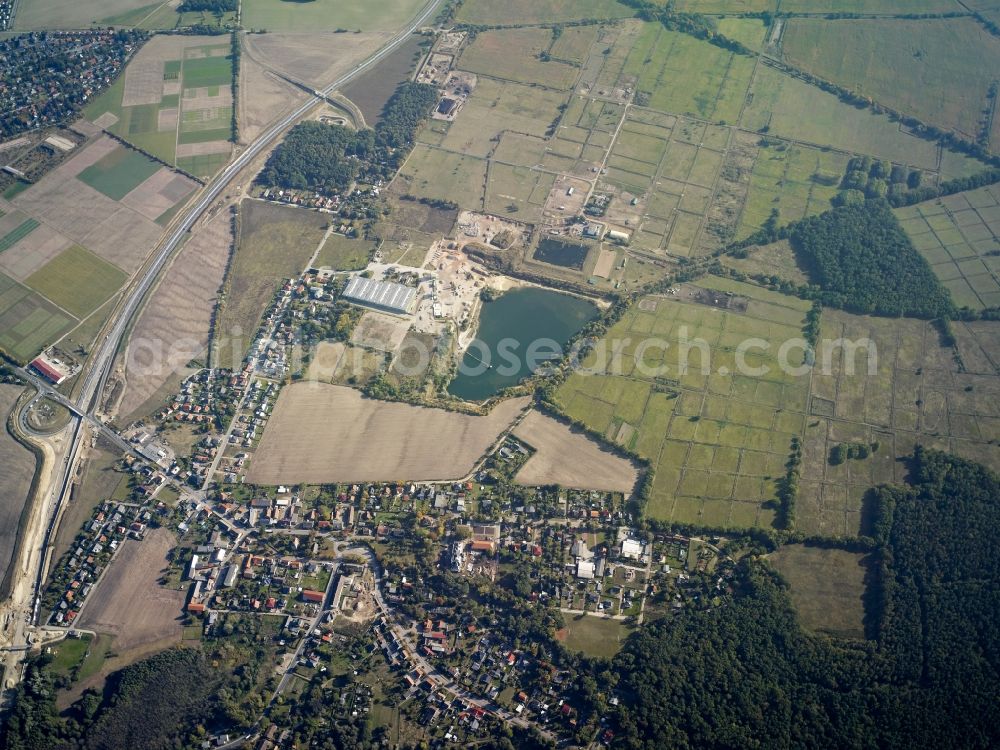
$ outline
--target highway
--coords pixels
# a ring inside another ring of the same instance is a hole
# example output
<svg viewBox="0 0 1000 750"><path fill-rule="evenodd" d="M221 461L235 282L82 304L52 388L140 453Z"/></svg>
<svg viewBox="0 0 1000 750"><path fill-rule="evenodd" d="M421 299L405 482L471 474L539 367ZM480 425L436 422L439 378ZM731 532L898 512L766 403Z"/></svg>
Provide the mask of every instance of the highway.
<svg viewBox="0 0 1000 750"><path fill-rule="evenodd" d="M194 203L183 212L183 217L159 244L151 259L132 283L114 314L113 322L96 345L85 367L77 397L72 401L30 373L20 369L19 374L41 391L63 404L79 418L71 428L72 434L64 454L57 458L59 471L50 496L41 500L45 516L42 526L45 530L37 569L34 573L34 588L30 602L10 602L20 623L9 643L10 649L18 649L26 643L27 633L22 624L26 621L31 624L37 623L40 590L47 567L46 552L61 505L68 497L85 430L80 429L83 420L91 422L118 445L130 449L126 441L96 417L100 401L122 342L146 296L155 284L160 274L199 218L223 193L229 185L252 161L275 143L285 130L306 115L316 104L316 99L310 99L274 123L205 186ZM414 20L375 53L323 89L314 93L320 100L371 69L405 43L409 36L431 19L443 0L429 0Z"/></svg>

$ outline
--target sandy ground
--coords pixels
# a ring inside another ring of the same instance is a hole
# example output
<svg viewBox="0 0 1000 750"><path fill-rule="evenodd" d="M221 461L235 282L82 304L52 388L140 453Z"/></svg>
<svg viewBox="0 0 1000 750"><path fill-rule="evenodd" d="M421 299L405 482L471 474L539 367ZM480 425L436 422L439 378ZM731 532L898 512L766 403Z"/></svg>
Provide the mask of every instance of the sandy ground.
<svg viewBox="0 0 1000 750"><path fill-rule="evenodd" d="M555 419L534 410L514 429L513 434L533 447L537 451L521 469L515 478L518 483L529 485L559 484L566 487L631 493L638 479L638 470L631 462L614 454L583 433L573 432L570 427Z"/></svg>
<svg viewBox="0 0 1000 750"><path fill-rule="evenodd" d="M309 365L307 376L308 381L321 381L330 382L336 374L346 349L345 343L324 341L318 344Z"/></svg>
<svg viewBox="0 0 1000 750"><path fill-rule="evenodd" d="M181 619L186 597L186 592L162 588L156 583L168 565L166 555L177 542L169 531L161 528L151 531L143 541L127 540L98 586L86 602L77 621L79 627L113 635L115 639L115 648L119 653L170 638L179 640L182 632Z"/></svg>
<svg viewBox="0 0 1000 750"><path fill-rule="evenodd" d="M161 168L122 199L121 203L133 209L147 218L154 220L196 189L198 185L193 180L166 168Z"/></svg>
<svg viewBox="0 0 1000 750"><path fill-rule="evenodd" d="M256 484L309 483L402 480L426 481L456 479L466 475L530 401L527 397L507 400L497 405L488 416L479 417L399 403L388 403L364 398L352 388L313 383L299 383L283 388L247 475L247 481Z"/></svg>
<svg viewBox="0 0 1000 750"><path fill-rule="evenodd" d="M18 522L26 500L35 468L35 456L11 436L4 428L0 433L0 506L0 580L5 575L13 555L18 528ZM23 389L17 385L0 384L0 417L5 421Z"/></svg>
<svg viewBox="0 0 1000 750"><path fill-rule="evenodd" d="M593 275L603 278L609 278L612 271L616 257L615 251L601 248L599 252L599 256L596 264L594 268Z"/></svg>
<svg viewBox="0 0 1000 750"><path fill-rule="evenodd" d="M401 318L374 311L366 311L362 317L351 336L351 343L391 353L396 351L405 337L411 323L410 318Z"/></svg>
<svg viewBox="0 0 1000 750"><path fill-rule="evenodd" d="M126 371L127 383L119 413L127 416L139 408L167 381L171 374L202 354L207 344L212 311L224 276L231 240L229 212L222 211L200 228L175 259L140 316L129 340Z"/></svg>

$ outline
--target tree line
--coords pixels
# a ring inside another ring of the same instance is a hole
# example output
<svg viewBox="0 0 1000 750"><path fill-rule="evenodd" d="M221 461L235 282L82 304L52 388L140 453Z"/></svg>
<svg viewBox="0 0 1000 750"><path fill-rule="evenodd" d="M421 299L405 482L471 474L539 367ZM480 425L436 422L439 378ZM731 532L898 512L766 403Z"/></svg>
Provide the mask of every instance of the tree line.
<svg viewBox="0 0 1000 750"><path fill-rule="evenodd" d="M438 98L437 89L427 84L407 82L400 85L387 103L375 127L356 131L341 125L329 125L314 121L301 123L292 128L284 142L273 152L258 180L263 184L286 189L309 189L333 193L345 191L356 179L371 182L387 179L400 167L413 144L416 132L422 122L430 113Z"/></svg>

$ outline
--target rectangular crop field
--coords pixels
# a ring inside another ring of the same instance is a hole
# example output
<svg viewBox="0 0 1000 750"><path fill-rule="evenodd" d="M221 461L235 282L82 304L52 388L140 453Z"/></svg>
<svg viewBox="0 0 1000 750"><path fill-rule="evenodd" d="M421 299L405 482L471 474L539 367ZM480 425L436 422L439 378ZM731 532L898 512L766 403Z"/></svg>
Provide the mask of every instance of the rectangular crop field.
<svg viewBox="0 0 1000 750"><path fill-rule="evenodd" d="M835 96L760 63L750 90L751 97L740 121L741 127L759 132L764 127L771 134L819 146L826 146L856 154L866 154L924 170L938 170L939 150L937 144L909 135L887 117L843 103ZM963 157L956 161L953 168L963 170L965 161L977 166L976 160Z"/></svg>
<svg viewBox="0 0 1000 750"><path fill-rule="evenodd" d="M13 358L23 363L37 355L43 348L75 325L76 320L41 296L5 275L0 273L0 347Z"/></svg>
<svg viewBox="0 0 1000 750"><path fill-rule="evenodd" d="M450 201L467 208L475 208L479 197L483 195L486 177L486 162L482 159L450 152L418 144L411 152L399 173L394 185L400 193L408 193L416 196Z"/></svg>
<svg viewBox="0 0 1000 750"><path fill-rule="evenodd" d="M365 3L343 2L339 0L318 0L308 3L283 2L283 0L246 0L242 5L242 19L244 26L251 28L266 29L271 32L319 32L340 30L385 31L395 31L401 29L416 15L423 4L422 0L371 0Z"/></svg>
<svg viewBox="0 0 1000 750"><path fill-rule="evenodd" d="M118 268L78 245L74 245L61 253L27 279L26 284L78 318L85 317L112 296L125 282L126 274Z"/></svg>
<svg viewBox="0 0 1000 750"><path fill-rule="evenodd" d="M782 37L782 46L789 63L929 123L960 132L973 141L977 136L982 112L989 89L1000 70L1000 40L990 34L975 19L965 17L938 20L866 19L829 21L820 19L793 19L788 21Z"/></svg>
<svg viewBox="0 0 1000 750"><path fill-rule="evenodd" d="M791 598L801 623L808 630L839 637L864 638L864 611L865 579L872 561L862 554L836 549L826 549L789 543L766 558L789 583Z"/></svg>
<svg viewBox="0 0 1000 750"><path fill-rule="evenodd" d="M554 60L542 61L539 56L549 48L553 39L551 30L542 28L521 28L481 32L460 56L458 67L464 70L501 79L541 85L560 90L570 89L578 76L578 69L568 64Z"/></svg>
<svg viewBox="0 0 1000 750"><path fill-rule="evenodd" d="M710 120L734 123L738 121L754 67L754 58L735 54L683 33L670 31L658 23L653 23L654 30L644 32L655 37L651 47L635 47L624 69L636 77L636 89L646 100L651 108L666 112L690 115Z"/></svg>
<svg viewBox="0 0 1000 750"><path fill-rule="evenodd" d="M10 248L15 244L26 237L40 225L37 221L29 218L23 221L0 238L0 254Z"/></svg>
<svg viewBox="0 0 1000 750"><path fill-rule="evenodd" d="M949 290L956 305L979 309L1000 306L1000 187L995 185L896 210L896 214L914 245L926 259L938 277Z"/></svg>
<svg viewBox="0 0 1000 750"><path fill-rule="evenodd" d="M821 213L832 208L831 200L838 192L849 158L843 153L807 147L776 140L764 138L753 169L747 203L741 216L738 237L745 237L757 230L768 220L773 209L779 210L779 225L799 220L806 216Z"/></svg>
<svg viewBox="0 0 1000 750"><path fill-rule="evenodd" d="M128 148L119 147L79 173L77 177L86 184L94 188L115 201L120 200L140 184L160 169L160 165L139 152Z"/></svg>
<svg viewBox="0 0 1000 750"><path fill-rule="evenodd" d="M529 403L529 398L509 399L495 406L488 416L481 417L399 403L380 402L364 398L356 389L315 383L299 383L283 388L247 475L248 482L270 485L291 482L324 483L386 480L403 477L416 481L445 480L464 476ZM434 434L435 440L423 439Z"/></svg>

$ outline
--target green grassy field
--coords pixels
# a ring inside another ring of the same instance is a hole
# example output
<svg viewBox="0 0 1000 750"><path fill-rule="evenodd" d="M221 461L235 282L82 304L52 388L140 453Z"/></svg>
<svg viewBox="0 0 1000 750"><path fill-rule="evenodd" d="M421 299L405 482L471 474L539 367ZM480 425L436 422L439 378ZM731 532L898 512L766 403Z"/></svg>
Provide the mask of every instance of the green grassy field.
<svg viewBox="0 0 1000 750"><path fill-rule="evenodd" d="M35 219L28 218L13 229L0 238L0 253L2 253L27 236L40 225Z"/></svg>
<svg viewBox="0 0 1000 750"><path fill-rule="evenodd" d="M83 318L102 304L116 292L126 280L126 273L78 245L74 245L61 253L29 277L24 283L78 318Z"/></svg>
<svg viewBox="0 0 1000 750"><path fill-rule="evenodd" d="M413 150L401 170L397 179L407 186L402 192L421 197L452 201L466 208L475 208L477 204L476 197L483 195L487 164L484 160L431 148L418 144Z"/></svg>
<svg viewBox="0 0 1000 750"><path fill-rule="evenodd" d="M590 657L610 659L620 651L632 629L620 621L592 615L576 616L567 613L564 617L565 628L557 633L557 637L567 649L583 653Z"/></svg>
<svg viewBox="0 0 1000 750"><path fill-rule="evenodd" d="M119 147L79 173L77 177L83 182L116 201L121 199L160 169L161 165L136 150Z"/></svg>
<svg viewBox="0 0 1000 750"><path fill-rule="evenodd" d="M778 209L780 225L828 210L832 207L831 200L838 192L849 158L846 154L785 143L781 141L763 139L769 145L761 147L752 173L748 199L741 216L737 237L741 238L753 233L767 221L773 209Z"/></svg>
<svg viewBox="0 0 1000 750"><path fill-rule="evenodd" d="M242 6L242 22L244 27L272 31L315 32L334 31L340 29L370 31L391 31L400 29L415 16L424 4L423 0L375 0L365 3L347 3L336 0L318 0L308 3L284 2L280 0L245 0Z"/></svg>
<svg viewBox="0 0 1000 750"><path fill-rule="evenodd" d="M956 305L979 309L1000 306L1000 189L996 185L900 209L895 212L914 245L926 259L938 277L949 290Z"/></svg>
<svg viewBox="0 0 1000 750"><path fill-rule="evenodd" d="M0 347L13 358L23 363L34 357L46 345L73 327L77 321L41 296L7 276L0 273Z"/></svg>
<svg viewBox="0 0 1000 750"><path fill-rule="evenodd" d="M759 274L769 276L777 276L798 285L804 285L808 283L808 277L799 267L795 258L794 252L786 239L775 243L759 247L751 247L747 258L740 259L727 255L722 256L720 260L724 266L740 271L749 275Z"/></svg>
<svg viewBox="0 0 1000 750"><path fill-rule="evenodd" d="M631 309L602 341L608 357L602 357L599 348L584 361L584 368L597 368L597 374L573 373L556 393L558 402L570 416L647 457L655 467L654 486L645 513L656 519L718 527L769 527L774 521L775 480L783 474L792 436L802 435L807 405L808 377L781 370L776 353L782 342L799 337L807 303L726 279L707 277L699 283L714 290L711 294L723 299L728 292L748 298L747 310L741 313L669 297L648 298ZM746 351L745 365L741 367L735 350L750 338L759 338L769 349ZM789 351L789 365L801 365L801 351ZM620 367L614 365L613 351L619 351ZM692 344L688 354L682 352L684 340ZM614 368L599 367L603 360ZM766 374L752 368L767 368Z"/></svg>
<svg viewBox="0 0 1000 750"><path fill-rule="evenodd" d="M578 75L578 68L556 60L544 61L538 58L541 53L547 51L553 39L551 30L542 28L519 28L481 32L461 55L458 65L460 69L501 79L545 86L559 90L569 89L574 83Z"/></svg>
<svg viewBox="0 0 1000 750"><path fill-rule="evenodd" d="M420 140L452 151L484 158L496 146L494 140L501 131L508 130L541 137L559 115L559 108L565 101L565 95L559 92L483 77L479 82L456 120L450 124L433 121L430 127L423 130ZM447 132L442 139L434 128L441 125L447 126Z"/></svg>
<svg viewBox="0 0 1000 750"><path fill-rule="evenodd" d="M865 593L865 578L871 561L862 554L836 549L828 549L793 544L782 547L766 558L789 583L791 599L803 627L811 631L839 637L862 639L865 635L863 598Z"/></svg>
<svg viewBox="0 0 1000 750"><path fill-rule="evenodd" d="M788 22L782 38L782 46L787 59L791 64L868 96L897 110L914 115L924 121L957 131L972 139L978 135L982 110L987 100L987 93L1000 68L1000 42L971 17L928 21L910 21L901 19L828 21L816 19L793 19Z"/></svg>
<svg viewBox="0 0 1000 750"><path fill-rule="evenodd" d="M256 333L265 310L283 280L296 276L302 271L319 244L329 217L313 211L249 200L242 202L239 243L227 275L225 298L218 313L217 351L213 355L220 366L238 366Z"/></svg>
<svg viewBox="0 0 1000 750"><path fill-rule="evenodd" d="M858 154L865 154L926 170L938 169L939 149L937 145L902 132L898 124L883 116L842 103L835 96L761 64L750 90L753 98L745 110L740 124L746 129L761 131L819 146L826 146ZM960 156L953 163L951 171L977 171L983 168L980 162ZM945 173L945 178L959 175Z"/></svg>
<svg viewBox="0 0 1000 750"><path fill-rule="evenodd" d="M334 233L328 236L321 249L314 264L317 268L330 268L336 270L361 270L367 265L375 248L373 242L359 239L353 239Z"/></svg>
<svg viewBox="0 0 1000 750"><path fill-rule="evenodd" d="M658 23L649 23L643 30L625 65L624 73L636 79L636 90L646 98L651 108L677 114L686 114L714 121L735 123L739 118L754 67L754 60L749 56L737 55L683 33L669 31Z"/></svg>
<svg viewBox="0 0 1000 750"><path fill-rule="evenodd" d="M228 86L231 80L232 72L231 62L227 56L197 57L190 56L196 51L211 51L224 45L207 45L203 48L190 48L185 51L185 58L182 70L182 80L184 89L215 86Z"/></svg>
<svg viewBox="0 0 1000 750"><path fill-rule="evenodd" d="M57 28L66 29L85 28L93 24L97 24L107 18L151 7L146 0L65 0L22 0L18 4L13 27L18 30Z"/></svg>
<svg viewBox="0 0 1000 750"><path fill-rule="evenodd" d="M555 176L549 173L522 167L494 163L490 169L486 193L486 210L518 220L531 223L539 221L542 216L542 209L555 180Z"/></svg>
<svg viewBox="0 0 1000 750"><path fill-rule="evenodd" d="M554 23L586 19L605 19L629 17L635 14L634 10L614 0L514 0L500 5L493 0L467 0L461 6L456 16L457 22L479 25L511 25L541 23Z"/></svg>

